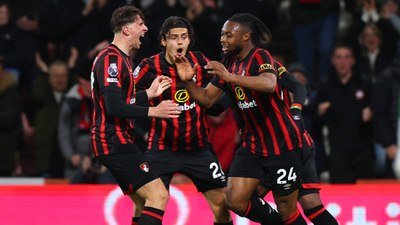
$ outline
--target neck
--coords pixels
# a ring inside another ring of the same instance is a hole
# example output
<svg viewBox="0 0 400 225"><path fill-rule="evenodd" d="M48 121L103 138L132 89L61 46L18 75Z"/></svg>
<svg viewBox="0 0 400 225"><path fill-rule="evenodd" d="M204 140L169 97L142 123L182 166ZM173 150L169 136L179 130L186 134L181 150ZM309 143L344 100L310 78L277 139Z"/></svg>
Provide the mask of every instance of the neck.
<svg viewBox="0 0 400 225"><path fill-rule="evenodd" d="M131 51L131 46L117 34L114 37L112 44L114 44L116 46L127 55L129 55L130 49Z"/></svg>
<svg viewBox="0 0 400 225"><path fill-rule="evenodd" d="M340 77L339 79L342 84L347 84L351 78L352 76L351 72L350 74L347 74Z"/></svg>
<svg viewBox="0 0 400 225"><path fill-rule="evenodd" d="M168 55L165 49L165 58L168 63L172 65L173 63L174 65L173 60L169 57L169 53Z"/></svg>
<svg viewBox="0 0 400 225"><path fill-rule="evenodd" d="M239 61L243 60L250 52L255 46L253 45L255 44L249 43L244 45L242 50L236 55L236 59Z"/></svg>

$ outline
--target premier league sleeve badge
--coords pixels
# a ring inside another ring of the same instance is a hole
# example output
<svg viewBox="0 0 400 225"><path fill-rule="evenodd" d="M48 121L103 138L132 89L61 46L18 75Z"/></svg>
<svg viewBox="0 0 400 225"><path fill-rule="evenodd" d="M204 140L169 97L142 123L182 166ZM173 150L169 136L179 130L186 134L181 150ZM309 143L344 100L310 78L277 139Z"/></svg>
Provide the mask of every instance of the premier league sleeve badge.
<svg viewBox="0 0 400 225"><path fill-rule="evenodd" d="M111 63L108 68L108 73L110 77L115 77L117 76L119 71L118 70L116 63Z"/></svg>
<svg viewBox="0 0 400 225"><path fill-rule="evenodd" d="M108 68L108 72L109 76L107 79L107 82L114 83L118 83L118 79L116 78L118 74L119 70L118 72L118 68L116 64L117 63L111 63Z"/></svg>

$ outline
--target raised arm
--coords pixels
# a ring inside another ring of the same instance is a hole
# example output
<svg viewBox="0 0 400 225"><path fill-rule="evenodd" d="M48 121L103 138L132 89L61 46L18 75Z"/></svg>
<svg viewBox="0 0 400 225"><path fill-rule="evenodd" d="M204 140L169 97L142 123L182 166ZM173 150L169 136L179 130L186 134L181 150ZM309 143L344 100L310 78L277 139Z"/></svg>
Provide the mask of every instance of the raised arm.
<svg viewBox="0 0 400 225"><path fill-rule="evenodd" d="M187 91L189 92L190 97L196 101L200 105L206 108L210 108L218 99L223 92L223 90L217 87L211 83L208 84L206 88L199 87L193 80L194 75L198 72L197 68L199 64L196 64L192 67L186 57L182 56L183 57L176 57L175 64L177 67L178 74L181 80L185 82Z"/></svg>

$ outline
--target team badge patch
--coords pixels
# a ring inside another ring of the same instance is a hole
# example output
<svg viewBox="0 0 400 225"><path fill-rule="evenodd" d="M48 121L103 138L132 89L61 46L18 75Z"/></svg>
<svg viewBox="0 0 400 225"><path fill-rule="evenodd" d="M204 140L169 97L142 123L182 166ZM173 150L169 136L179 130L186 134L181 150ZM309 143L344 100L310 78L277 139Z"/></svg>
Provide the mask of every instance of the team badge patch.
<svg viewBox="0 0 400 225"><path fill-rule="evenodd" d="M140 169L145 172L149 172L150 169L147 163L145 163L147 162L143 163L140 165Z"/></svg>
<svg viewBox="0 0 400 225"><path fill-rule="evenodd" d="M111 77L115 77L117 76L119 71L118 70L116 63L111 63L108 68L108 73L110 76Z"/></svg>

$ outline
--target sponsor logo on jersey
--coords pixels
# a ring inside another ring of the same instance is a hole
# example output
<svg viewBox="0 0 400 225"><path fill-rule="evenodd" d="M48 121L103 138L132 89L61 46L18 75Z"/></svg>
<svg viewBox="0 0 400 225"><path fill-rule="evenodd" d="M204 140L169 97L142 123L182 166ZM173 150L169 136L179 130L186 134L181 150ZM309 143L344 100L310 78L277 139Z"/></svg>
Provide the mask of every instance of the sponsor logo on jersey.
<svg viewBox="0 0 400 225"><path fill-rule="evenodd" d="M176 101L180 103L183 103L189 100L190 97L189 94L186 89L181 89L176 92L174 96Z"/></svg>
<svg viewBox="0 0 400 225"><path fill-rule="evenodd" d="M240 87L235 87L235 92L237 96L237 97L239 100L243 100L245 99L245 95L244 90Z"/></svg>
<svg viewBox="0 0 400 225"><path fill-rule="evenodd" d="M107 78L107 80L106 78L107 82L112 83L118 83L118 79L116 78Z"/></svg>
<svg viewBox="0 0 400 225"><path fill-rule="evenodd" d="M258 107L258 106L255 100L250 101L252 102L242 101L241 101L237 103L239 108L243 110L244 109L252 108L257 107Z"/></svg>

